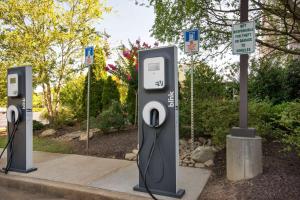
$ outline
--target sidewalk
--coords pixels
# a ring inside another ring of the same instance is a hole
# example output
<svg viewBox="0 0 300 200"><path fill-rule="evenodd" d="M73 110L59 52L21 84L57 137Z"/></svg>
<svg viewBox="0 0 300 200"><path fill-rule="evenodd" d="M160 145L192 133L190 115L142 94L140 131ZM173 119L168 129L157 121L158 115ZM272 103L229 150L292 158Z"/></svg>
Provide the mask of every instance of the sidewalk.
<svg viewBox="0 0 300 200"><path fill-rule="evenodd" d="M34 152L34 166L38 168L37 171L27 174L21 174L13 172L10 172L8 176L0 173L0 185L3 184L15 186L18 181L20 182L20 187L26 187L23 185L34 185L35 188L48 192L50 191L44 188L51 185L50 192L54 190L61 193L66 195L59 195L65 197L72 193L72 199L79 195L82 197L86 196L88 198L77 198L80 199L92 199L93 194L97 196L106 197L103 199L144 199L149 197L147 194L139 192L133 191L132 187L138 183L138 171L135 162L123 160L100 158L96 157L67 154L61 154L41 152ZM205 169L195 168L179 167L179 188L185 189L186 193L182 199L189 200L197 200L209 177L211 172ZM5 165L5 159L0 161L1 168ZM173 199L160 196L157 197L160 199ZM43 185L43 187L36 187L39 185ZM92 197L87 193L91 193Z"/></svg>

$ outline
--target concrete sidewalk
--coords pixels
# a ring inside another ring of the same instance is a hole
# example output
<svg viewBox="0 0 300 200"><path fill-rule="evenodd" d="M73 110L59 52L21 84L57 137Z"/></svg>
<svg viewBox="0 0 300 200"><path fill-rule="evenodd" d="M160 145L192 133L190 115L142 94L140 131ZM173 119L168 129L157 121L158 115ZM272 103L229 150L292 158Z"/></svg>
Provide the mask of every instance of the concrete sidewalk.
<svg viewBox="0 0 300 200"><path fill-rule="evenodd" d="M138 170L135 162L123 160L100 158L96 157L67 154L61 154L41 152L34 152L34 165L38 170L34 172L26 174L11 172L6 176L0 173L0 184L13 187L17 186L19 181L19 187L24 188L28 185L30 191L34 191L35 188L48 193L56 192L58 196L74 199L145 199L150 197L147 194L139 192L133 191L132 187L138 183ZM208 169L179 167L179 188L185 189L186 193L182 199L187 200L197 200L207 181L211 173ZM1 168L5 165L5 158L0 161ZM156 196L160 199L174 199L161 196Z"/></svg>

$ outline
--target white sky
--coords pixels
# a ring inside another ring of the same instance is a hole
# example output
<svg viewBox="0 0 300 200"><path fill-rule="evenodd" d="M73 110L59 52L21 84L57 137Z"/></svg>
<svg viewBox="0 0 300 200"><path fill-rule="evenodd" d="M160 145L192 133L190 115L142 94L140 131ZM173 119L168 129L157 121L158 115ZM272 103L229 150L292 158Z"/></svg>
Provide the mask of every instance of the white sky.
<svg viewBox="0 0 300 200"><path fill-rule="evenodd" d="M154 22L154 12L153 7L147 8L143 6L139 6L135 5L134 0L107 0L107 6L112 6L112 12L104 15L103 20L96 28L100 31L106 31L110 35L109 42L111 49L117 47L122 43L126 45L128 44L128 40L134 42L138 39L141 39L142 42L145 42L153 46L155 39L149 35L151 35L150 30ZM114 59L115 55L111 57Z"/></svg>

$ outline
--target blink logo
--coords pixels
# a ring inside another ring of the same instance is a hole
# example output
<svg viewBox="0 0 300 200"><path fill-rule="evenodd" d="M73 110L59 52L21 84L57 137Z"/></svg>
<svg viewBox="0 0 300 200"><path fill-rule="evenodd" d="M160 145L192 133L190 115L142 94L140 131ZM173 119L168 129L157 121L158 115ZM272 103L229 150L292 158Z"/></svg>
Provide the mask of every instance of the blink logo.
<svg viewBox="0 0 300 200"><path fill-rule="evenodd" d="M174 91L170 91L168 95L168 107L174 107L175 102L174 101Z"/></svg>

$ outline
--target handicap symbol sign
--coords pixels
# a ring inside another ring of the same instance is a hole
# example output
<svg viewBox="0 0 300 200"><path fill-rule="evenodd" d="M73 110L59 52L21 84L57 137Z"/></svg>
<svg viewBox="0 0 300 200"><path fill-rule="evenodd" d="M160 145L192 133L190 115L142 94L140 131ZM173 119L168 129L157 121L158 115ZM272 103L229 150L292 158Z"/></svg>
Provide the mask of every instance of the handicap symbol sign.
<svg viewBox="0 0 300 200"><path fill-rule="evenodd" d="M94 47L92 46L88 47L86 47L85 50L85 65L92 65L94 61Z"/></svg>
<svg viewBox="0 0 300 200"><path fill-rule="evenodd" d="M189 53L189 54L193 53L197 53L199 50L199 30L197 29L192 29L194 30L189 30L184 32L185 49L185 53Z"/></svg>

